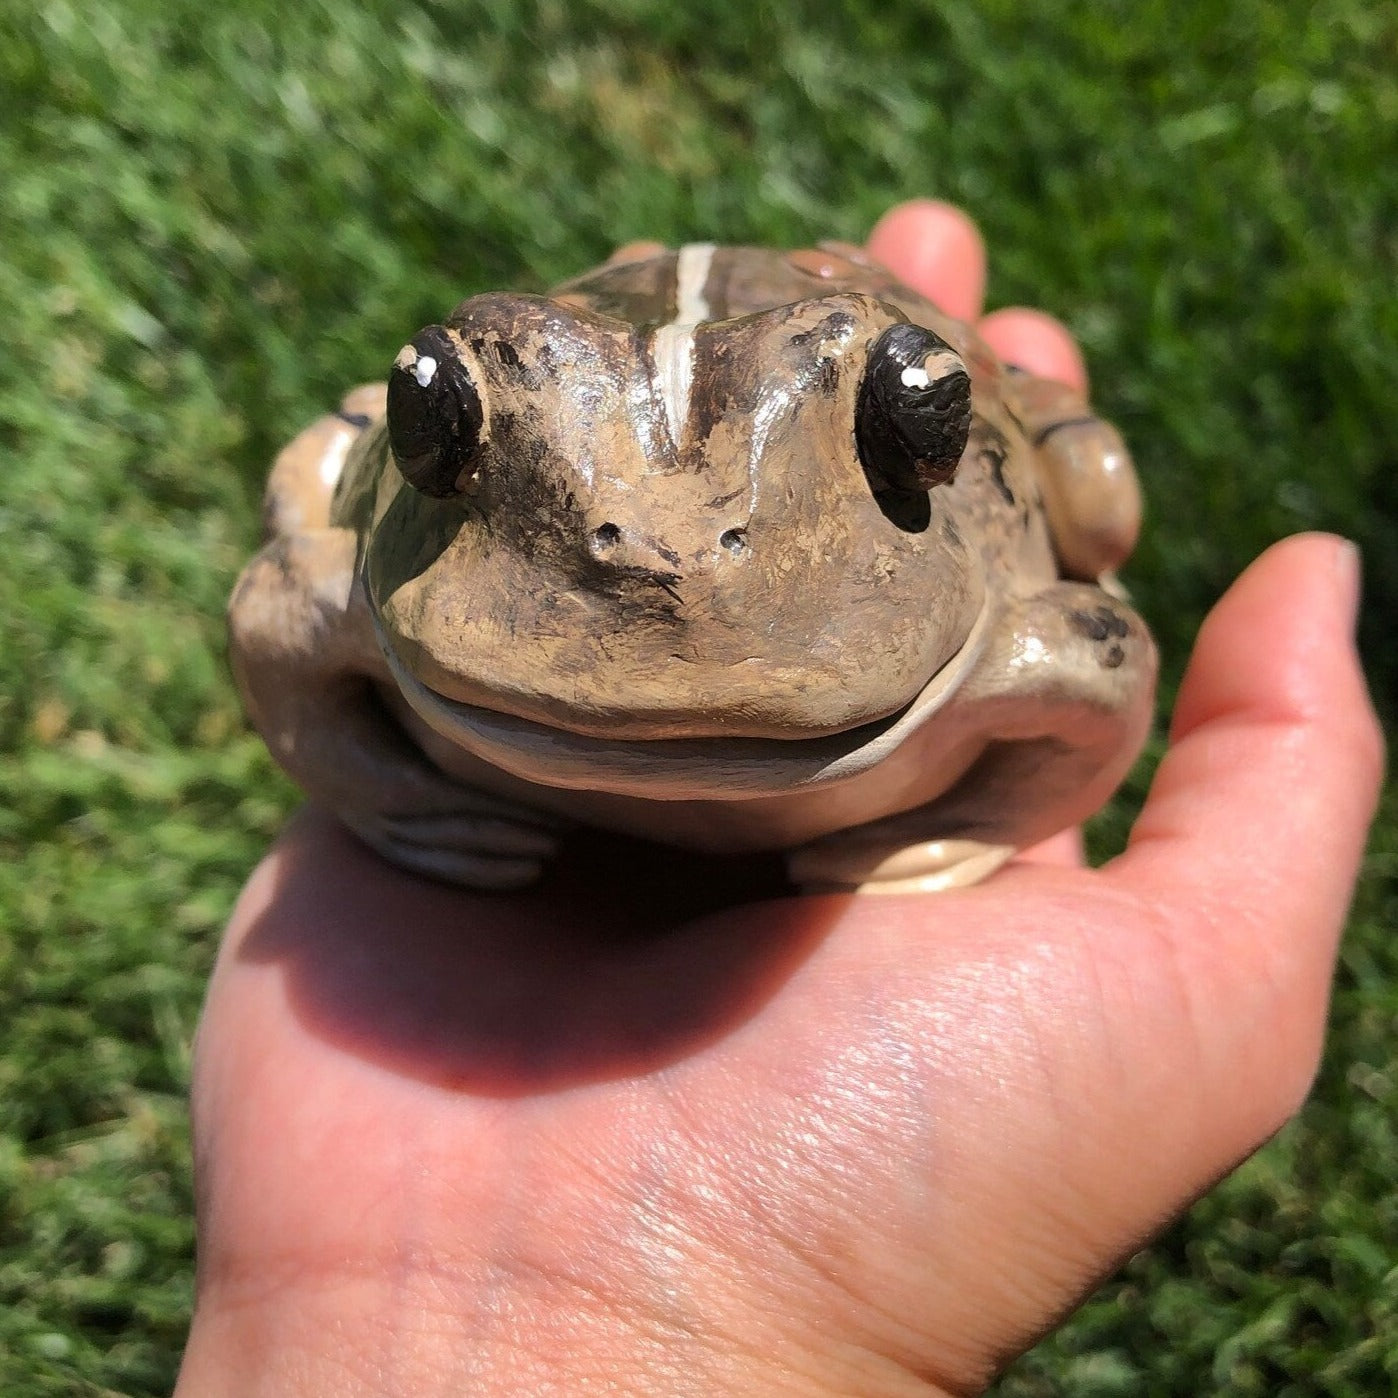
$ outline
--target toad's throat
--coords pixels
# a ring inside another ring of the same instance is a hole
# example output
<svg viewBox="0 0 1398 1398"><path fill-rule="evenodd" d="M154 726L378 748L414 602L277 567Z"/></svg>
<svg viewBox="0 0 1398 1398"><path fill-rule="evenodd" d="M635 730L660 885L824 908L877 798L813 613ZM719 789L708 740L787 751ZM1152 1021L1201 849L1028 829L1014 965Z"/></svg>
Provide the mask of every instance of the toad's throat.
<svg viewBox="0 0 1398 1398"><path fill-rule="evenodd" d="M838 732L803 738L731 737L612 739L590 736L447 697L428 687L405 667L375 619L379 643L400 694L416 716L445 741L525 781L555 788L601 791L656 800L729 800L761 797L849 780L884 760L951 699L980 656L990 629L990 608L984 606L962 645L909 703L884 718Z"/></svg>

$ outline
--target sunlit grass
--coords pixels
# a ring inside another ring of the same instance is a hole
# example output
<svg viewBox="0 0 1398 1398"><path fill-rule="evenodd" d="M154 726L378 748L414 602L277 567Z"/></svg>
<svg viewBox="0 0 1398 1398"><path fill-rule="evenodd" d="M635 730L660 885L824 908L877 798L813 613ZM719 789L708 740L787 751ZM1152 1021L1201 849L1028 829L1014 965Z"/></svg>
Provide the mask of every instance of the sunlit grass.
<svg viewBox="0 0 1398 1398"><path fill-rule="evenodd" d="M193 1251L184 1105L190 1039L216 933L242 878L295 799L243 726L224 670L221 607L255 536L261 478L276 446L351 383L379 375L404 337L470 292L503 285L538 290L634 236L804 243L817 236L859 237L888 202L923 191L961 200L988 230L994 303L1038 302L1065 318L1085 343L1099 402L1133 442L1151 503L1147 535L1127 579L1165 649L1167 701L1203 610L1249 557L1283 532L1336 528L1364 544L1369 595L1363 635L1377 693L1395 694L1398 599L1398 295L1398 27L1390 10L1360 2L1078 6L699 3L195 4L190 0L45 0L0 11L0 858L0 1387L5 1394L159 1393L168 1388L187 1319ZM1398 814L1390 801L1357 905L1322 1083L1303 1119L1126 1269L1068 1328L1001 1381L1004 1395L1379 1394L1398 1384L1398 951ZM1100 826L1102 847L1119 840L1131 795Z"/></svg>

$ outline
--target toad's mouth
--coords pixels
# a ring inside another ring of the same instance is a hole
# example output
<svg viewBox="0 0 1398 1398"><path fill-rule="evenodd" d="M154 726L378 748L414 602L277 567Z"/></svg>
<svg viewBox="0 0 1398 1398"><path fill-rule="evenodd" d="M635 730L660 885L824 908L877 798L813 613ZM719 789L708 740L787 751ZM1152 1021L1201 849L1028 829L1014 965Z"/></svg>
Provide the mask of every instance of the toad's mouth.
<svg viewBox="0 0 1398 1398"><path fill-rule="evenodd" d="M883 718L836 733L794 738L730 737L671 738L615 740L580 734L530 719L449 698L426 686L404 666L375 621L380 647L403 699L421 721L447 742L522 780L547 787L607 792L656 800L729 800L761 797L849 780L886 758L949 701L982 653L990 629L989 606L983 607L961 647L944 663L912 701Z"/></svg>

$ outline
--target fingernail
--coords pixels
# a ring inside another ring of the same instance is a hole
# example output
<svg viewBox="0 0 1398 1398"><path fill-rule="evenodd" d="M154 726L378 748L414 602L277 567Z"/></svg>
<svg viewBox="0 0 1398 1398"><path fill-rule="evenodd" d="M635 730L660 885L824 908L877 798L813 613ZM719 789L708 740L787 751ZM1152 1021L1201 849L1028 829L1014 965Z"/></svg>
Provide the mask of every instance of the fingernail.
<svg viewBox="0 0 1398 1398"><path fill-rule="evenodd" d="M1360 549L1353 541L1341 538L1335 551L1334 563L1337 581L1337 600L1344 609L1348 628L1352 634L1356 628L1361 590L1362 559Z"/></svg>

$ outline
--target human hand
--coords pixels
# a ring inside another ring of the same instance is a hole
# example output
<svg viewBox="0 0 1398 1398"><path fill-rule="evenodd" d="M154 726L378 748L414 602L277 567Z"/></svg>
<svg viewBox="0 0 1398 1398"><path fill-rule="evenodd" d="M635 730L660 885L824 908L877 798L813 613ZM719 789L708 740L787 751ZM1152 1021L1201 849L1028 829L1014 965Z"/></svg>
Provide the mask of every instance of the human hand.
<svg viewBox="0 0 1398 1398"><path fill-rule="evenodd" d="M475 895L413 878L381 862L319 813L299 817L255 874L235 912L211 985L197 1048L194 1104L200 1204L199 1298L180 1394L749 1394L970 1393L1053 1324L1109 1269L1272 1133L1302 1101L1318 1059L1333 957L1377 788L1382 748L1350 639L1357 584L1353 551L1316 535L1281 543L1250 568L1206 621L1179 697L1171 743L1125 854L1098 871L1075 867L1057 841L970 890L920 897L783 897L769 861L704 861L608 837L584 838L544 889L508 897ZM985 263L974 229L943 205L895 209L871 237L874 254L957 316L978 315ZM982 324L1000 354L1040 373L1082 383L1082 364L1063 329L1034 313L1004 311Z"/></svg>

